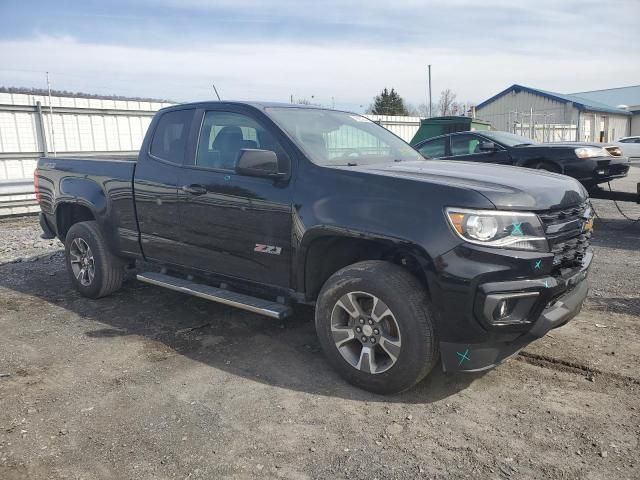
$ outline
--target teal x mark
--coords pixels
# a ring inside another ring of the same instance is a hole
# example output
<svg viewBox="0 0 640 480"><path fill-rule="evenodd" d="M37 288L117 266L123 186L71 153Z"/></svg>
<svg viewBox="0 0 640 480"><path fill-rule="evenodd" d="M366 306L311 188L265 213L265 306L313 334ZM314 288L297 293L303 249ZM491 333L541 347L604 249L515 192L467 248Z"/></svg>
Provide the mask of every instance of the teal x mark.
<svg viewBox="0 0 640 480"><path fill-rule="evenodd" d="M468 356L469 352L468 348L466 351L462 353L460 352L456 352L456 354L460 359L459 366L461 366L464 361L470 361L470 357Z"/></svg>
<svg viewBox="0 0 640 480"><path fill-rule="evenodd" d="M536 270L541 269L541 260L537 260L535 263L534 268Z"/></svg>
<svg viewBox="0 0 640 480"><path fill-rule="evenodd" d="M512 223L512 228L511 235L518 236L519 236L523 235L522 228L522 223Z"/></svg>

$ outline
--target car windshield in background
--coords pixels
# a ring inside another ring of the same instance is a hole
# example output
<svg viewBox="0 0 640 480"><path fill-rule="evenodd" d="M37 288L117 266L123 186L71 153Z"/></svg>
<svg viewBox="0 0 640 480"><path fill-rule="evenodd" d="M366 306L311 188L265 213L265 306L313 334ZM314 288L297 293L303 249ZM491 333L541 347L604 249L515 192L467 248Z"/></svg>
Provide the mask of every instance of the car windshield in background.
<svg viewBox="0 0 640 480"><path fill-rule="evenodd" d="M387 130L364 117L356 114L316 108L292 107L267 107L267 112L276 123L285 130L310 158L316 164L328 166L351 166L406 161L425 161L424 157L403 141Z"/></svg>
<svg viewBox="0 0 640 480"><path fill-rule="evenodd" d="M484 136L490 139L509 147L514 147L532 145L538 143L533 140L529 138L511 133L502 131L484 131L480 133Z"/></svg>

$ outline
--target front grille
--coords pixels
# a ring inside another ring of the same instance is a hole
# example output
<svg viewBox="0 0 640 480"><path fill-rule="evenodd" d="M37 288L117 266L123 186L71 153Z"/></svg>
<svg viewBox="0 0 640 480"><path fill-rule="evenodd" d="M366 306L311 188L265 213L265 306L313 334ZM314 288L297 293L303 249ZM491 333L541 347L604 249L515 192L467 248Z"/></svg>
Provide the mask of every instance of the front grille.
<svg viewBox="0 0 640 480"><path fill-rule="evenodd" d="M553 274L560 274L565 269L581 266L590 243L591 232L583 230L585 223L592 215L590 203L586 202L577 206L565 209L548 211L538 214L544 226L551 250L554 255L553 264Z"/></svg>

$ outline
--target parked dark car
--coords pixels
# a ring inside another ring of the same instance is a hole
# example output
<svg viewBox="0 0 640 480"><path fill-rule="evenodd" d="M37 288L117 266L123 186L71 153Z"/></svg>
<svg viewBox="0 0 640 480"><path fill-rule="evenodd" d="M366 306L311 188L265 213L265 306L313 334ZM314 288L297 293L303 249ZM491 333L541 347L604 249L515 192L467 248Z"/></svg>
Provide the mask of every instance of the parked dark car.
<svg viewBox="0 0 640 480"><path fill-rule="evenodd" d="M553 328L565 324L578 313L587 294L587 272L593 257L589 247L593 214L584 187L565 176L510 167L446 161L428 161L401 139L360 115L324 109L290 105L229 102L210 102L175 106L159 111L150 125L137 160L45 157L39 160L35 175L35 190L42 211L40 219L45 238L56 236L65 244L66 264L73 286L84 296L97 299L119 289L126 267L138 262L138 280L280 319L292 313L291 304L302 303L315 307L315 324L320 343L331 365L351 383L375 392L388 393L407 389L424 377L439 361L446 371L477 371L495 366Z"/></svg>
<svg viewBox="0 0 640 480"><path fill-rule="evenodd" d="M619 147L606 145L574 142L564 143L537 143L526 137L502 131L484 131L480 132L461 132L439 136L416 144L415 148L427 158L445 159L504 164L562 173L578 180L589 189L616 178L626 177L630 166L628 158L623 156Z"/></svg>

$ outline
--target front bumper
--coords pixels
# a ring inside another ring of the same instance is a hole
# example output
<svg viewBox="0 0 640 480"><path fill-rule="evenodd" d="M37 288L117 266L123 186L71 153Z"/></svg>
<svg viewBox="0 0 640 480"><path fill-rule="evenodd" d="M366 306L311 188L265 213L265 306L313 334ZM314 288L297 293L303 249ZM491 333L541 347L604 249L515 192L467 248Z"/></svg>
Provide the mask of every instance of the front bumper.
<svg viewBox="0 0 640 480"><path fill-rule="evenodd" d="M630 166L630 160L626 157L603 157L601 158L571 160L564 167L564 173L577 179L582 183L586 185L594 185L606 182L610 180L627 176Z"/></svg>
<svg viewBox="0 0 640 480"><path fill-rule="evenodd" d="M531 342L542 337L549 331L565 324L578 314L588 293L588 283L587 279L588 271L593 255L590 251L585 259L582 267L567 278L545 277L533 280L544 286L546 291L541 291L540 301L546 302L550 298L535 321L531 322L527 331L507 333L493 336L488 340L481 343L462 343L442 341L440 345L443 370L448 372L455 371L465 371L469 372L485 370L494 367L515 354ZM523 281L493 283L492 290L498 290L502 293L518 293L523 285ZM554 295L554 291L563 291L558 296Z"/></svg>

